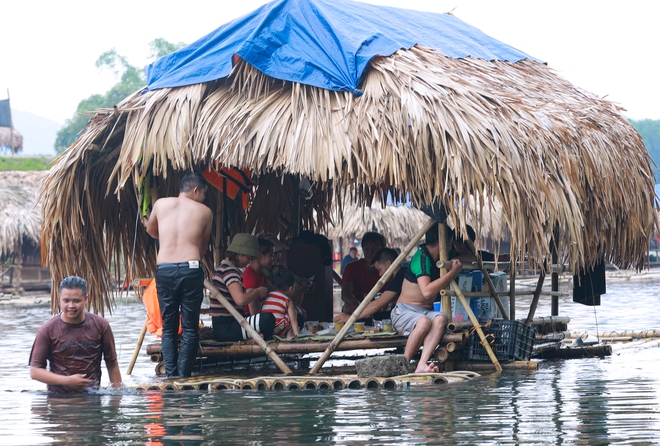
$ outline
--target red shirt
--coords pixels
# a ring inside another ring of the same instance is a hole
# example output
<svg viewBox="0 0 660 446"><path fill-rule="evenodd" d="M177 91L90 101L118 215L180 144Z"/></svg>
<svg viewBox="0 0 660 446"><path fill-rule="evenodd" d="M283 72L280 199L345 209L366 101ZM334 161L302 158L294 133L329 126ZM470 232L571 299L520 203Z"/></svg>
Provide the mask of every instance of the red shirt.
<svg viewBox="0 0 660 446"><path fill-rule="evenodd" d="M353 295L360 303L376 284L380 278L378 271L374 269L373 271L368 268L366 259L359 259L346 265L344 273L342 277L342 282L347 282L349 281L353 283ZM386 290L386 286L384 286L380 291Z"/></svg>
<svg viewBox="0 0 660 446"><path fill-rule="evenodd" d="M255 289L267 285L267 278L264 274L255 272L251 265L248 265L245 269L242 276L243 286L245 291L251 289ZM245 305L244 308L246 314L250 314L248 305Z"/></svg>

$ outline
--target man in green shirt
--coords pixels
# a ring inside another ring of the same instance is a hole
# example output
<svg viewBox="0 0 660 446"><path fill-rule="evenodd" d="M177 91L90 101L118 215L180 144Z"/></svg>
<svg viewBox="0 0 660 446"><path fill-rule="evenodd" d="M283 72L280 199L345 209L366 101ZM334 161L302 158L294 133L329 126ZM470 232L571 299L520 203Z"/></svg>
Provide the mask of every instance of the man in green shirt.
<svg viewBox="0 0 660 446"><path fill-rule="evenodd" d="M391 313L392 322L395 329L408 338L404 354L410 362L422 345L424 346L420 359L415 372L419 373L438 372L438 367L434 364L427 364L443 336L447 322L447 317L443 313L433 311L433 303L442 289L446 288L453 279L458 275L462 268L461 261L452 259L452 265L448 273L440 277L439 270L436 265L439 255L438 229L436 224L426 234L426 241L415 254L412 259L404 279L400 295L396 304Z"/></svg>

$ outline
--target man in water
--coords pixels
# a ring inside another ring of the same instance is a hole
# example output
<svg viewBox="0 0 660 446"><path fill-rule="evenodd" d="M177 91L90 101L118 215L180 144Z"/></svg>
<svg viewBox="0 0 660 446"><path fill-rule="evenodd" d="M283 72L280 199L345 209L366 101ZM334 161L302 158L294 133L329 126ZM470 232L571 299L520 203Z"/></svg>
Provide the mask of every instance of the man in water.
<svg viewBox="0 0 660 446"><path fill-rule="evenodd" d="M198 173L189 173L182 177L179 196L159 199L155 203L147 224L147 232L153 237L160 240L157 263L156 282L158 298L162 317L162 353L167 377L189 377L197 354L199 337L198 327L200 310L204 291L204 273L201 262L207 250L212 224L212 211L203 203L207 189L207 181ZM180 355L177 350L178 332L180 313L181 317L182 333Z"/></svg>
<svg viewBox="0 0 660 446"><path fill-rule="evenodd" d="M31 378L48 384L48 391L66 393L71 393L97 390L100 386L101 374L101 356L104 358L111 383L115 387L121 386L122 382L115 349L114 337L109 323L101 317L85 311L88 298L86 281L79 277L71 276L62 281L59 288L60 313L42 326L39 330L33 345L29 361ZM49 362L49 369L45 368Z"/></svg>
<svg viewBox="0 0 660 446"><path fill-rule="evenodd" d="M426 241L414 255L405 274L400 294L397 303L391 312L391 317L394 328L400 333L408 337L404 354L410 362L423 344L421 357L416 369L416 373L437 372L439 368L434 364L428 364L429 359L434 352L443 336L447 322L447 318L443 313L433 311L433 303L442 289L446 288L449 284L462 270L462 266L459 260L452 260L452 268L441 278L436 263L439 258L438 225L434 225L426 234Z"/></svg>

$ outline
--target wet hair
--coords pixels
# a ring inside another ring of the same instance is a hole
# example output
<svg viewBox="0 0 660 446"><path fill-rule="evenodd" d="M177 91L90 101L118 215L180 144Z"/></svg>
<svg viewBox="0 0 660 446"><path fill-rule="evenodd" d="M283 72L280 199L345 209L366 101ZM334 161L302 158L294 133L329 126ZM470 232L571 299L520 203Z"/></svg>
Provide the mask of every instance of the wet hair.
<svg viewBox="0 0 660 446"><path fill-rule="evenodd" d="M83 279L77 276L69 276L61 281L59 287L59 291L66 289L76 290L77 289L81 290L83 295L87 297L87 282Z"/></svg>
<svg viewBox="0 0 660 446"><path fill-rule="evenodd" d="M208 187L208 183L204 177L198 173L194 172L188 172L182 177L180 185L180 192L190 192L196 187L200 189L205 189Z"/></svg>
<svg viewBox="0 0 660 446"><path fill-rule="evenodd" d="M382 234L375 232L366 232L363 236L360 244L364 247L365 244L377 244L382 247L386 247L386 242L385 238Z"/></svg>
<svg viewBox="0 0 660 446"><path fill-rule="evenodd" d="M350 248L349 251L350 252L351 252L355 251L357 254L358 249L357 251L357 247L354 247L354 246Z"/></svg>
<svg viewBox="0 0 660 446"><path fill-rule="evenodd" d="M260 254L264 255L273 252L274 248L274 244L271 241L264 238L258 238L258 249L260 253Z"/></svg>
<svg viewBox="0 0 660 446"><path fill-rule="evenodd" d="M278 291L285 291L295 284L296 280L294 274L284 268L280 268L275 274L273 278L273 284Z"/></svg>
<svg viewBox="0 0 660 446"><path fill-rule="evenodd" d="M394 262L398 255L397 250L390 248L380 248L374 255L371 260L371 264L380 263L386 263L387 261Z"/></svg>

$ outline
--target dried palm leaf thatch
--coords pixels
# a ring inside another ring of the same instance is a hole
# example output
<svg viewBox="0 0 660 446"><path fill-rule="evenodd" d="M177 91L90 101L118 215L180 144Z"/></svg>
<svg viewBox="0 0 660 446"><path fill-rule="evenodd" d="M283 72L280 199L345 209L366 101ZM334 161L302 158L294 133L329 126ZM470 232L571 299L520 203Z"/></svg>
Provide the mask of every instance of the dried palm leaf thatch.
<svg viewBox="0 0 660 446"><path fill-rule="evenodd" d="M43 176L43 172L20 172L10 171L8 172L0 172L0 259L5 260L14 253L18 243L27 243L38 246L40 238L42 222L41 209L37 204L38 190L37 182Z"/></svg>
<svg viewBox="0 0 660 446"><path fill-rule="evenodd" d="M360 239L366 232L373 231L382 234L386 239L388 247L405 247L420 229L428 221L428 216L421 211L410 206L384 206L380 200L374 200L371 206L361 206L353 202L345 202L343 206L343 219L336 209L334 213L334 219L335 225L329 227L325 234L328 238L337 242L341 237L351 240Z"/></svg>
<svg viewBox="0 0 660 446"><path fill-rule="evenodd" d="M23 148L23 138L21 134L16 130L8 127L0 127L0 151L10 153L15 153L22 152ZM13 152L11 151L13 146Z"/></svg>
<svg viewBox="0 0 660 446"><path fill-rule="evenodd" d="M454 60L429 49L417 47L372 60L362 79L362 96L276 80L239 60L228 78L203 84L133 94L112 110L99 110L78 140L65 152L44 183L44 241L55 281L70 273L83 272L92 278L91 289L101 294L92 306L109 305L109 253L128 262L131 256L138 197L137 187L148 173L168 181L170 174L211 164L251 169L257 177L273 172L309 178L322 197L340 207L343 195L368 206L375 195L384 198L387 194L419 204L441 199L462 234L469 213L477 217L472 223L478 232L484 224L482 208L500 202L502 219L510 234L512 255L542 264L550 253L550 236L557 227L561 254L574 270L603 258L622 267L641 266L655 222L651 161L640 137L614 104L574 87L543 64L527 60L514 63L467 58ZM154 256L134 256L137 274L153 273ZM136 238L140 254L147 240L141 227ZM273 214L255 215L252 220L275 219ZM467 206L471 196L476 206Z"/></svg>

